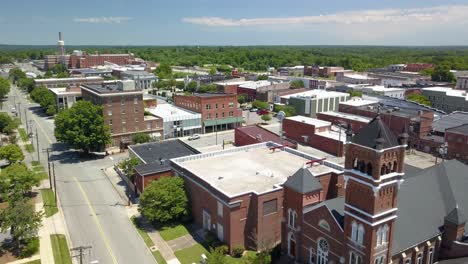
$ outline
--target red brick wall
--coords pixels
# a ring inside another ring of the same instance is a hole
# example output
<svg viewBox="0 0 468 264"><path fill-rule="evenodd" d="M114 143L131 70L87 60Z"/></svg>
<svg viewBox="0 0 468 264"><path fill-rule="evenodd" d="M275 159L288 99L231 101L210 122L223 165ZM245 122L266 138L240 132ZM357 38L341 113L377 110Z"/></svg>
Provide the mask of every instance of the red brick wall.
<svg viewBox="0 0 468 264"><path fill-rule="evenodd" d="M353 131L356 132L360 129L368 124L368 122L363 122L351 119L339 117L331 115L327 115L326 113L317 113L317 119L318 119L330 122L333 124L350 124Z"/></svg>
<svg viewBox="0 0 468 264"><path fill-rule="evenodd" d="M246 95L248 100L252 101L256 99L256 91L255 89L251 89L239 87L237 89L237 94L244 94Z"/></svg>
<svg viewBox="0 0 468 264"><path fill-rule="evenodd" d="M123 54L119 56L93 55L85 55L81 56L71 55L69 64L70 68L88 68L93 66L104 65L104 62L110 62L115 64L122 65L129 64L135 58L132 56L127 54Z"/></svg>
<svg viewBox="0 0 468 264"><path fill-rule="evenodd" d="M468 161L468 135L464 135L459 133L455 133L448 130L445 134L445 142L447 142L448 146L447 151L447 155L452 158L456 158L461 160Z"/></svg>
<svg viewBox="0 0 468 264"><path fill-rule="evenodd" d="M234 135L235 145L238 146L242 146L259 143L262 142L262 141L248 134L244 133L240 130L236 128L235 131Z"/></svg>
<svg viewBox="0 0 468 264"><path fill-rule="evenodd" d="M160 179L162 177L167 177L174 176L174 173L171 171L166 171L168 172L157 173L149 175L143 176L137 173L135 173L135 185L139 194L141 194L144 190L150 183L151 181Z"/></svg>
<svg viewBox="0 0 468 264"><path fill-rule="evenodd" d="M220 94L219 96L203 97L198 97L194 95L174 95L174 101L175 105L202 114L202 122L208 119L215 119L218 113L218 119L229 118L232 111L232 117L242 117L242 111L238 109L237 94ZM207 104L211 105L211 109L206 109ZM233 107L229 107L229 103L233 103Z"/></svg>
<svg viewBox="0 0 468 264"><path fill-rule="evenodd" d="M304 143L304 138L301 136L308 136L310 142L310 138L315 134L315 126L304 123L299 122L288 119L284 119L283 122L283 130L286 137L290 139L294 140L300 143Z"/></svg>

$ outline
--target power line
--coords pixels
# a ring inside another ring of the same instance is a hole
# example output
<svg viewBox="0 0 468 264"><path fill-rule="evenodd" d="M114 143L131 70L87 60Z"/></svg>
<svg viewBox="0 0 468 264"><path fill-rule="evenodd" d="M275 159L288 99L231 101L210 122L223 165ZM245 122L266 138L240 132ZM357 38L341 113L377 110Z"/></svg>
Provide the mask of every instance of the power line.
<svg viewBox="0 0 468 264"><path fill-rule="evenodd" d="M71 248L70 251L73 252L78 251L77 255L72 255L72 258L79 258L79 263L82 264L83 264L83 258L86 253L85 250L88 250L88 255L90 255L92 246L78 246L80 247Z"/></svg>

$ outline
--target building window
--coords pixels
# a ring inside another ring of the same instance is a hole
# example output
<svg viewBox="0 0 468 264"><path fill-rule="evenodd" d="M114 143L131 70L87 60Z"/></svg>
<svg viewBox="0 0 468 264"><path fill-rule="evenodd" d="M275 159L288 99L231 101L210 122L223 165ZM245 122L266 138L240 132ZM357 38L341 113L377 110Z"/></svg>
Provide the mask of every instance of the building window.
<svg viewBox="0 0 468 264"><path fill-rule="evenodd" d="M215 106L215 109L218 109L218 104L216 102Z"/></svg>
<svg viewBox="0 0 468 264"><path fill-rule="evenodd" d="M231 110L229 113L230 118L231 117L233 116L233 112Z"/></svg>
<svg viewBox="0 0 468 264"><path fill-rule="evenodd" d="M352 225L351 240L361 245L363 244L364 230L364 226L361 224L358 225L354 220L352 223Z"/></svg>
<svg viewBox="0 0 468 264"><path fill-rule="evenodd" d="M207 114L207 119L211 119L211 114L209 114L211 113Z"/></svg>
<svg viewBox="0 0 468 264"><path fill-rule="evenodd" d="M126 126L122 126L122 132L125 133L127 132Z"/></svg>
<svg viewBox="0 0 468 264"><path fill-rule="evenodd" d="M297 214L294 210L290 209L288 211L288 226L293 229L297 228L296 227L296 222Z"/></svg>
<svg viewBox="0 0 468 264"><path fill-rule="evenodd" d="M358 231L357 242L358 244L363 245L364 229L364 227L361 223L358 227Z"/></svg>
<svg viewBox="0 0 468 264"><path fill-rule="evenodd" d="M138 132L139 131L139 127L137 126L135 126L135 132Z"/></svg>
<svg viewBox="0 0 468 264"><path fill-rule="evenodd" d="M122 124L126 124L126 119L123 119L121 120Z"/></svg>
<svg viewBox="0 0 468 264"><path fill-rule="evenodd" d="M296 243L295 238L293 232L290 232L288 236L288 255L295 258L296 252Z"/></svg>
<svg viewBox="0 0 468 264"><path fill-rule="evenodd" d="M217 201L217 213L219 217L223 217L223 204L221 202Z"/></svg>
<svg viewBox="0 0 468 264"><path fill-rule="evenodd" d="M222 115L223 119L225 117L225 113L223 111Z"/></svg>
<svg viewBox="0 0 468 264"><path fill-rule="evenodd" d="M126 110L125 109L121 109L121 114L126 114Z"/></svg>
<svg viewBox="0 0 468 264"><path fill-rule="evenodd" d="M434 252L434 248L430 248L429 251L428 260L428 264L433 264Z"/></svg>
<svg viewBox="0 0 468 264"><path fill-rule="evenodd" d="M380 226L377 231L377 246L379 246L385 243L387 243L388 231L389 228L387 224L383 225L385 226Z"/></svg>
<svg viewBox="0 0 468 264"><path fill-rule="evenodd" d="M405 260L404 263L405 264L411 264L411 258L409 258Z"/></svg>
<svg viewBox="0 0 468 264"><path fill-rule="evenodd" d="M417 256L416 264L423 264L423 258L422 253L419 253Z"/></svg>
<svg viewBox="0 0 468 264"><path fill-rule="evenodd" d="M361 264L363 263L362 258L361 256L356 254L356 253L351 251L350 253L350 257L349 264Z"/></svg>
<svg viewBox="0 0 468 264"><path fill-rule="evenodd" d="M327 221L326 221L322 219L322 220L319 221L318 225L322 228L328 231L330 231L330 226Z"/></svg>
<svg viewBox="0 0 468 264"><path fill-rule="evenodd" d="M211 105L210 104L206 104L206 108L207 110L211 109Z"/></svg>
<svg viewBox="0 0 468 264"><path fill-rule="evenodd" d="M134 97L134 104L138 104L138 97Z"/></svg>
<svg viewBox="0 0 468 264"><path fill-rule="evenodd" d="M385 256L378 256L380 257L376 257L374 263L375 264L386 264L384 263L385 259Z"/></svg>
<svg viewBox="0 0 468 264"><path fill-rule="evenodd" d="M150 130L151 128L151 124L149 121L147 124L147 130Z"/></svg>
<svg viewBox="0 0 468 264"><path fill-rule="evenodd" d="M233 108L234 106L234 102L229 102L229 108Z"/></svg>
<svg viewBox="0 0 468 264"><path fill-rule="evenodd" d="M313 248L309 248L309 264L315 264L315 257L314 250Z"/></svg>
<svg viewBox="0 0 468 264"><path fill-rule="evenodd" d="M138 107L134 107L134 112L136 113L140 112L139 111Z"/></svg>
<svg viewBox="0 0 468 264"><path fill-rule="evenodd" d="M139 122L139 118L137 118L139 117L135 118L135 122L138 123Z"/></svg>
<svg viewBox="0 0 468 264"><path fill-rule="evenodd" d="M271 200L263 202L263 214L264 216L269 214L276 213L277 211L277 199L272 199L274 200Z"/></svg>
<svg viewBox="0 0 468 264"><path fill-rule="evenodd" d="M125 105L125 97L122 96L121 99L121 105Z"/></svg>
<svg viewBox="0 0 468 264"><path fill-rule="evenodd" d="M108 116L112 116L112 110L108 110Z"/></svg>
<svg viewBox="0 0 468 264"><path fill-rule="evenodd" d="M329 247L328 242L324 239L323 238L318 241L317 256L317 264L327 264L328 262L328 255Z"/></svg>
<svg viewBox="0 0 468 264"><path fill-rule="evenodd" d="M107 99L107 103L110 107L112 104L112 99L113 98L109 97Z"/></svg>
<svg viewBox="0 0 468 264"><path fill-rule="evenodd" d="M109 120L108 124L109 122L109 126L112 126L112 120Z"/></svg>
<svg viewBox="0 0 468 264"><path fill-rule="evenodd" d="M218 113L215 114L215 119L219 118L218 117Z"/></svg>
<svg viewBox="0 0 468 264"><path fill-rule="evenodd" d="M222 109L226 108L225 107L224 102L222 105Z"/></svg>

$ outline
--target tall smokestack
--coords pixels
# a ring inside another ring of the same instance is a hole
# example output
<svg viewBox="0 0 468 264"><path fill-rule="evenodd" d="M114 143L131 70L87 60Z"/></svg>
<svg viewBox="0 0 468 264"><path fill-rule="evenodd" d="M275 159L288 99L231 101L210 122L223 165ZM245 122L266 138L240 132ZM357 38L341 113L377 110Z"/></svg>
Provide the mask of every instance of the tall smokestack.
<svg viewBox="0 0 468 264"><path fill-rule="evenodd" d="M64 56L65 55L64 42L62 36L62 32L59 32L59 37L58 44L59 54L60 56Z"/></svg>

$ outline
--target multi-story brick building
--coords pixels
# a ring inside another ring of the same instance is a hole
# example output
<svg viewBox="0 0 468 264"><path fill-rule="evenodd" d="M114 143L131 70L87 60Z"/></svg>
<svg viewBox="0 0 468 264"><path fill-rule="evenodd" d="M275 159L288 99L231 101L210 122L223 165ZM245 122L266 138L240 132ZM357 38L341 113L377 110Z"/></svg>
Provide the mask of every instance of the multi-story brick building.
<svg viewBox="0 0 468 264"><path fill-rule="evenodd" d="M450 113L454 111L463 111L468 112L468 95L466 90L456 90L451 88L443 87L429 87L422 89L422 94L427 97L432 104L432 106L445 112Z"/></svg>
<svg viewBox="0 0 468 264"><path fill-rule="evenodd" d="M344 195L326 198L320 193L326 187L312 175L306 172L292 175L284 185L282 233L282 248L287 257L281 263L317 263L382 264L387 263L410 264L431 264L443 258L456 258L468 256L468 243L465 231L468 227L464 213L468 207L468 197L465 192L468 182L466 175L467 166L457 161L449 161L405 177L404 161L406 142L408 135L404 132L397 138L378 116L353 136L351 130L347 130L347 139L344 175Z"/></svg>
<svg viewBox="0 0 468 264"><path fill-rule="evenodd" d="M468 123L450 128L445 131L445 141L447 144L447 156L450 158L455 158L468 163Z"/></svg>
<svg viewBox="0 0 468 264"><path fill-rule="evenodd" d="M202 117L202 121L203 131L214 131L234 128L240 125L243 119L242 112L238 107L237 96L236 94L215 93L196 93L189 95L174 95L174 103L176 106L190 110L194 112L201 113Z"/></svg>
<svg viewBox="0 0 468 264"><path fill-rule="evenodd" d="M317 113L317 119L326 121L330 122L334 125L338 125L342 127L347 127L348 123L353 131L357 131L363 127L364 127L370 122L371 118L356 115L345 113L330 111L327 112Z"/></svg>
<svg viewBox="0 0 468 264"><path fill-rule="evenodd" d="M87 100L103 107L104 123L109 126L111 131L112 141L109 147L118 147L123 148L132 142L132 136L137 133L146 133L155 138L160 138L163 134L163 124L162 119L151 116L144 116L143 91L135 88L135 83L130 80L119 81L115 84L97 85L81 85L81 91L83 100Z"/></svg>
<svg viewBox="0 0 468 264"><path fill-rule="evenodd" d="M108 62L119 65L131 64L136 58L131 54L88 54L81 53L75 54L70 55L69 60L69 65L68 63L69 68L90 68L96 66L103 65Z"/></svg>
<svg viewBox="0 0 468 264"><path fill-rule="evenodd" d="M79 87L80 85L89 84L101 84L105 81L102 77L96 76L92 76L90 77L84 77L62 78L56 78L38 79L34 79L34 83L35 87L42 86L44 86L48 88L67 87Z"/></svg>
<svg viewBox="0 0 468 264"><path fill-rule="evenodd" d="M265 142L212 153L204 153L170 160L176 174L184 179L190 201L192 216L196 225L216 234L221 241L228 245L231 251L236 246L243 246L255 250L278 244L281 238L281 224L283 217L283 185L292 174L303 173L305 164L317 158L271 142ZM318 180L324 187L322 197L333 198L340 194L343 187L342 169L339 165L325 161L320 161L306 170Z"/></svg>
<svg viewBox="0 0 468 264"><path fill-rule="evenodd" d="M239 127L235 129L234 138L234 142L235 146L242 146L260 143L263 142L272 142L289 147L295 149L297 148L297 144L287 139L285 139L269 130L258 125L252 125L248 126Z"/></svg>
<svg viewBox="0 0 468 264"><path fill-rule="evenodd" d="M426 63L408 63L410 64L406 64L405 71L414 72L421 72L422 70L434 68L434 64Z"/></svg>

